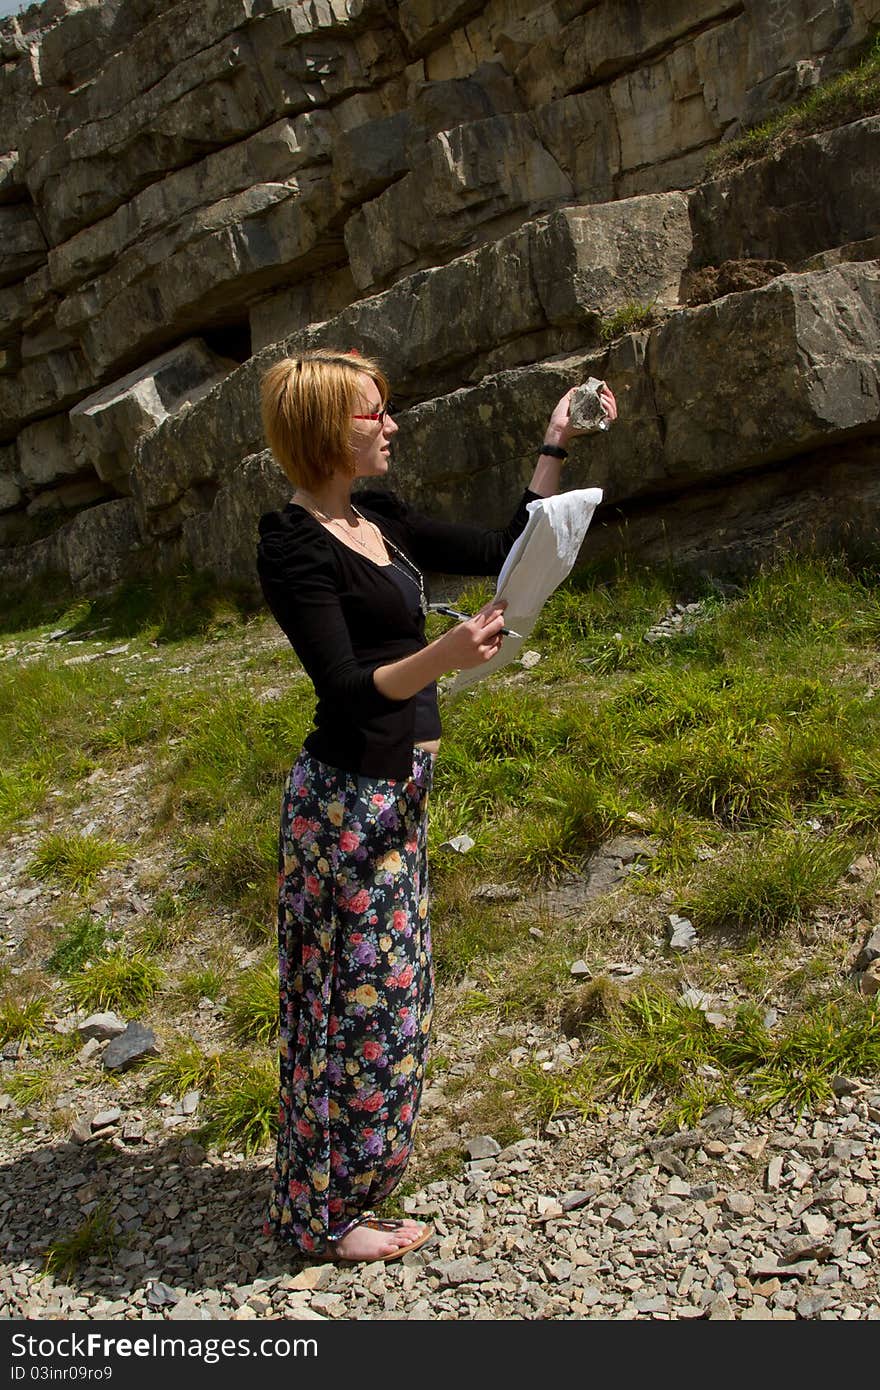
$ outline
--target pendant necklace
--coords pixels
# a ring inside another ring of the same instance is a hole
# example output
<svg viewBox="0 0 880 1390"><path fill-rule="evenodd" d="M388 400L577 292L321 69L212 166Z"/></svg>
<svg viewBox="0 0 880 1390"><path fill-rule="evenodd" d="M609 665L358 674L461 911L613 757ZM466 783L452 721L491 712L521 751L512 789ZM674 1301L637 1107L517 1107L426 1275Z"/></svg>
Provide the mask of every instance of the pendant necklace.
<svg viewBox="0 0 880 1390"><path fill-rule="evenodd" d="M414 584L419 591L419 609L423 616L427 617L429 610L428 600L424 585L423 575L416 565L385 536L374 523L368 521L353 503L350 503L352 510L359 519L378 532L388 552L393 552L390 559L390 564ZM307 498L316 516L329 524L339 524L338 519L330 517L320 509L311 495L302 488L298 488L299 493ZM351 533L348 538L356 542L374 563L378 563L370 552L370 548L363 543L357 536ZM403 561L406 568L396 562L394 556Z"/></svg>

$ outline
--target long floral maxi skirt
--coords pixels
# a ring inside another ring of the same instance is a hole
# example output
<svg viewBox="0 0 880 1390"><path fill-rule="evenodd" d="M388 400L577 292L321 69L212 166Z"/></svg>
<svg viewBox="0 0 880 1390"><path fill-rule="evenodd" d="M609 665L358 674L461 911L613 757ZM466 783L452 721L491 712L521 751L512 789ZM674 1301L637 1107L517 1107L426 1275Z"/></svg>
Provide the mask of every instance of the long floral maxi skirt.
<svg viewBox="0 0 880 1390"><path fill-rule="evenodd" d="M275 1181L266 1228L307 1253L320 1253L328 1239L338 1239L396 1187L411 1153L433 1005L433 972L428 912L427 805L435 756L416 747L410 779L384 780L360 777L324 764L303 750L291 771L282 801L279 865L280 1101Z"/></svg>

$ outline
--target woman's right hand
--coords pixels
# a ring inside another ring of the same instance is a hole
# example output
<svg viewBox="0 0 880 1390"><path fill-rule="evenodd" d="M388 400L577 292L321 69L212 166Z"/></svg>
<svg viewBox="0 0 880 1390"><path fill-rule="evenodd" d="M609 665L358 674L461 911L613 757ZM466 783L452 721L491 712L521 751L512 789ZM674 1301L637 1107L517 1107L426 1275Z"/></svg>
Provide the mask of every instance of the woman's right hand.
<svg viewBox="0 0 880 1390"><path fill-rule="evenodd" d="M445 659L449 661L449 669L467 670L488 662L497 654L503 641L501 630L504 625L503 613L507 601L493 599L466 622L461 622L437 640L443 645Z"/></svg>

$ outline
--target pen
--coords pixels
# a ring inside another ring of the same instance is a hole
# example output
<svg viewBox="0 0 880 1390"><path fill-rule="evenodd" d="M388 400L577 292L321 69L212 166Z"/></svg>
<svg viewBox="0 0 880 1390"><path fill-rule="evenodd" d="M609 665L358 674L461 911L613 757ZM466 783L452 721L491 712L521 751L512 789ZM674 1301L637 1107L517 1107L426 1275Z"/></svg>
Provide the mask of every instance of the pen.
<svg viewBox="0 0 880 1390"><path fill-rule="evenodd" d="M434 603L430 605L430 610L462 621L469 621L472 616L461 612L447 605ZM510 636L516 638L521 638L522 634L503 626L500 633L505 636Z"/></svg>

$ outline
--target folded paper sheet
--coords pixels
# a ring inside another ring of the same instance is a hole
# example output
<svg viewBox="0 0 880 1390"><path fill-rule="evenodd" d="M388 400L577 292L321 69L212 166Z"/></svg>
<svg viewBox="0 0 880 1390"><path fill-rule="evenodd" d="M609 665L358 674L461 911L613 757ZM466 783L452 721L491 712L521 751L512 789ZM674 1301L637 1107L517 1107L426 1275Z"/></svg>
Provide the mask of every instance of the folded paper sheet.
<svg viewBox="0 0 880 1390"><path fill-rule="evenodd" d="M521 636L504 638L499 653L490 661L478 667L458 673L447 693L452 696L515 659L532 629L546 600L571 571L594 513L603 496L602 489L592 488L570 491L528 503L528 523L512 548L498 578L496 597L506 599L505 624Z"/></svg>

